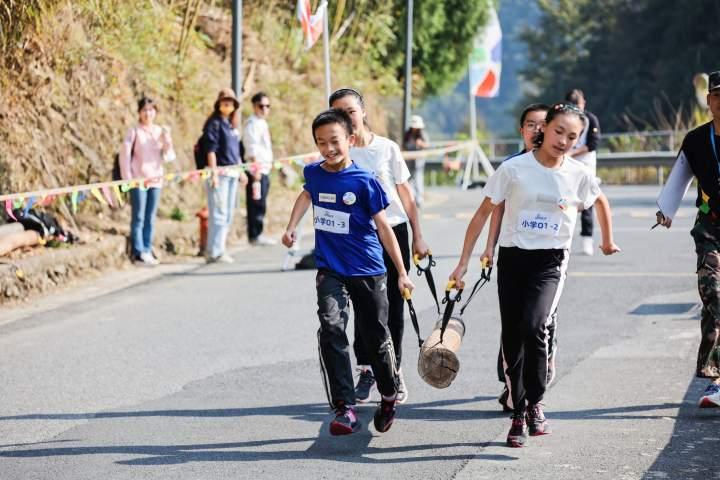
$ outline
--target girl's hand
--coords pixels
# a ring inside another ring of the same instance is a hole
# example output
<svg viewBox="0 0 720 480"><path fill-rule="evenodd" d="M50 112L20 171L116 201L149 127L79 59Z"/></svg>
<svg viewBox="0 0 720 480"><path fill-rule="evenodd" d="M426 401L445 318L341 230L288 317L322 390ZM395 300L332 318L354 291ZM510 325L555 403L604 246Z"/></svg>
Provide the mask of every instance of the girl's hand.
<svg viewBox="0 0 720 480"><path fill-rule="evenodd" d="M480 258L484 268L488 268L493 267L494 246L488 245L481 255ZM483 263L484 258L487 260Z"/></svg>
<svg viewBox="0 0 720 480"><path fill-rule="evenodd" d="M409 278L407 274L405 274L398 277L398 287L401 293L403 293L405 289L407 289L411 292L415 289L414 285L410 279Z"/></svg>
<svg viewBox="0 0 720 480"><path fill-rule="evenodd" d="M427 256L430 249L422 237L419 237L417 240L413 241L412 250L413 248L413 255L417 255L419 259L423 259Z"/></svg>
<svg viewBox="0 0 720 480"><path fill-rule="evenodd" d="M291 248L294 244L296 240L297 235L295 230L291 230L287 230L283 235L282 240L283 245L287 247L287 248Z"/></svg>
<svg viewBox="0 0 720 480"><path fill-rule="evenodd" d="M449 277L449 281L454 281L457 289L463 289L465 284L464 283L463 278L467 272L467 264L459 263L455 269Z"/></svg>
<svg viewBox="0 0 720 480"><path fill-rule="evenodd" d="M612 241L611 241L607 244L602 244L600 245L600 249L603 253L606 256L621 252L621 249Z"/></svg>
<svg viewBox="0 0 720 480"><path fill-rule="evenodd" d="M244 172L240 171L239 180L241 186L246 186L248 183L248 178L246 174Z"/></svg>

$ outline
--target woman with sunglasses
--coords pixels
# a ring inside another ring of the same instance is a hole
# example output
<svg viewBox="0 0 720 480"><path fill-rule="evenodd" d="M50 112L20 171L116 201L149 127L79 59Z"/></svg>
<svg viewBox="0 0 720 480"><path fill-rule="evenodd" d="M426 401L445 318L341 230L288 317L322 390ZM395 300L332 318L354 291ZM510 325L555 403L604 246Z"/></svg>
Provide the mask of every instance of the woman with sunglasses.
<svg viewBox="0 0 720 480"><path fill-rule="evenodd" d="M355 146L350 149L350 158L360 167L375 173L390 201L386 211L388 221L392 227L400 247L406 271L410 269L410 254L408 222L412 230L412 252L422 258L428 255L429 249L423 238L419 222L418 210L409 180L411 175L397 144L391 140L373 133L369 128L366 120L367 114L363 97L358 91L350 88L336 90L329 98L329 107L344 110L351 118L353 131L356 137ZM388 326L392 339L398 373L398 395L397 402L401 404L407 401L408 394L403 375L400 369L402 354L401 346L404 329L404 300L399 290L388 287ZM368 402L375 380L370 365L370 355L365 350L356 329L355 339L353 346L360 374L356 390L356 400L360 403ZM384 262L387 269L388 285L394 285L399 277L399 273L395 267L389 254L384 251Z"/></svg>
<svg viewBox="0 0 720 480"><path fill-rule="evenodd" d="M610 207L593 174L581 164L567 155L581 134L585 123L585 116L574 104L554 104L547 113L545 128L537 133L533 150L505 161L490 178L483 192L485 197L468 227L459 264L450 276L458 288L462 288L472 252L487 219L498 205L505 202L499 241L498 268L498 290L502 328L502 350L507 385L510 392L509 405L513 410L511 427L507 437L507 444L512 447L523 447L529 435L536 436L550 434L541 403L547 386L549 333L548 328L562 292L578 210L596 206L602 233L601 251L607 256L620 251L613 241Z"/></svg>

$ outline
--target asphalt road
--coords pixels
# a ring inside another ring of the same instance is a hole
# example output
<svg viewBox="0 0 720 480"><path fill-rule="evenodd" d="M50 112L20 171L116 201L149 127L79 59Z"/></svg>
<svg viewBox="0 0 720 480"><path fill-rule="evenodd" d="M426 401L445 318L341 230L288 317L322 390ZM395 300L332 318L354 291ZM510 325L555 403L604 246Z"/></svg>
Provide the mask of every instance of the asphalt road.
<svg viewBox="0 0 720 480"><path fill-rule="evenodd" d="M235 265L188 266L157 271L161 274L110 292L89 287L54 298L51 311L19 310L0 312L0 480L15 479L313 479L318 478L533 479L694 479L719 478L720 411L696 409L696 401L705 384L692 378L699 328L691 226L693 207L686 201L672 230L648 229L654 222L654 187L608 187L606 191L614 208L616 239L623 252L613 257L573 255L559 313L558 377L546 397L546 413L554 429L552 436L531 438L526 449L509 449L503 443L510 422L495 400L502 387L494 376L500 324L494 283L483 289L465 315L468 330L460 353L461 371L451 388L435 391L418 377L415 366L417 351L409 321L404 346L410 401L399 409L399 419L388 433L380 435L371 427L374 406L361 407L362 432L343 438L330 437L326 429L330 418L318 369L313 271L278 272L285 252L279 247L238 251ZM438 261L436 276L440 285L456 263L465 227L479 201L479 191L435 190L422 218L427 238ZM425 335L437 317L426 287L417 276L415 301Z"/></svg>

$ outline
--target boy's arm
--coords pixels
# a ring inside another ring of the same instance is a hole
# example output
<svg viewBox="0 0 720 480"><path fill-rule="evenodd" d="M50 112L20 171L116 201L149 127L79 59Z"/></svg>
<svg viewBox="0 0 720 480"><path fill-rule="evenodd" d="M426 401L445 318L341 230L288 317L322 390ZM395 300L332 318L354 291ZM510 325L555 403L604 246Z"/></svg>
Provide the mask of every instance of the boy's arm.
<svg viewBox="0 0 720 480"><path fill-rule="evenodd" d="M428 255L429 247L425 242L422 235L417 207L412 189L408 182L404 182L396 185L399 197L407 215L412 229L412 245L413 255L417 255L421 259Z"/></svg>
<svg viewBox="0 0 720 480"><path fill-rule="evenodd" d="M293 207L290 219L285 232L283 235L282 240L283 245L289 248L296 242L296 229L299 222L311 204L312 202L311 196L309 192L304 189L297 198Z"/></svg>
<svg viewBox="0 0 720 480"><path fill-rule="evenodd" d="M621 251L619 247L614 243L612 228L611 211L607 197L601 192L594 204L597 213L598 219L602 234L602 241L600 248L605 255L611 255Z"/></svg>
<svg viewBox="0 0 720 480"><path fill-rule="evenodd" d="M487 257L489 266L492 268L495 249L499 238L500 230L505 207L505 202L503 201L492 211L488 234L488 237L485 249L481 257L483 259Z"/></svg>
<svg viewBox="0 0 720 480"><path fill-rule="evenodd" d="M381 210L372 217L377 227L377 233L380 241L392 260L398 273L398 287L402 293L407 288L412 292L414 286L407 274L398 242L392 229L387 220L385 211Z"/></svg>
<svg viewBox="0 0 720 480"><path fill-rule="evenodd" d="M488 217L496 207L487 196L475 213L466 231L461 257L457 266L448 279L454 282L459 289L465 287L462 279L467 271L469 262L473 249Z"/></svg>

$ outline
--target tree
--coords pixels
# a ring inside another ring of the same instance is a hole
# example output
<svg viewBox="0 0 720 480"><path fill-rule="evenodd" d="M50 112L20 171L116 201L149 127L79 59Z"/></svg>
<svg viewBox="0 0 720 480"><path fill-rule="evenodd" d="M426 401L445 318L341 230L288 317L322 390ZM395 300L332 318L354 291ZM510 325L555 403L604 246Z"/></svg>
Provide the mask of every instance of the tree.
<svg viewBox="0 0 720 480"><path fill-rule="evenodd" d="M694 100L694 92L691 81L694 73L718 69L716 50L720 44L720 32L715 25L720 15L720 3L713 0L698 0L681 4L659 0L607 0L602 2L558 0L537 0L542 11L541 28L536 31L526 31L523 36L530 52L530 62L522 74L537 87L537 92L527 96L526 100L542 100L549 102L560 100L567 89L576 87L585 90L590 109L599 116L606 129L649 128L665 128L688 120Z"/></svg>

